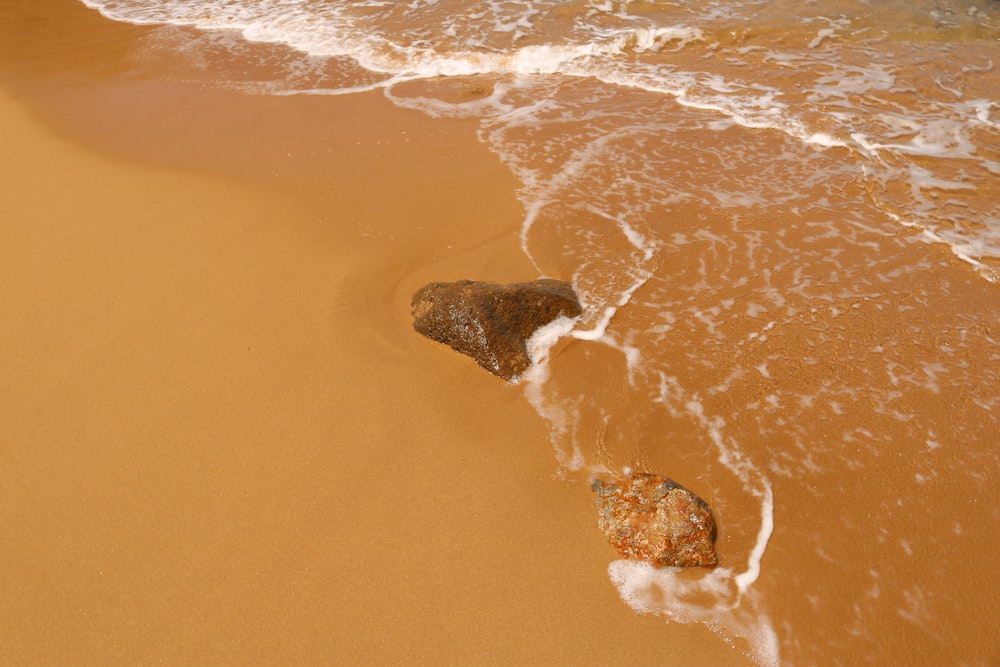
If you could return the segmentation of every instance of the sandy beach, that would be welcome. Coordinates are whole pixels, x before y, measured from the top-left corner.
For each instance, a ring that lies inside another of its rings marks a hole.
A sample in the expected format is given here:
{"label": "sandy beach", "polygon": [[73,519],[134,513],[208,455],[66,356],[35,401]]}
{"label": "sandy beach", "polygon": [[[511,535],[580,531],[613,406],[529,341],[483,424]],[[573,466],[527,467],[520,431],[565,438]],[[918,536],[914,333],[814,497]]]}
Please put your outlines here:
{"label": "sandy beach", "polygon": [[461,121],[444,123],[393,107],[378,94],[333,99],[252,97],[166,82],[122,57],[145,29],[112,24],[71,1],[39,7],[25,1],[3,11],[0,109],[4,213],[0,220],[0,375],[0,521],[4,527],[0,556],[0,663],[21,665],[206,664],[591,664],[613,662],[731,665],[739,656],[705,627],[673,625],[629,610],[605,575],[613,553],[597,530],[590,491],[577,481],[559,481],[544,424],[517,389],[484,373],[471,361],[416,335],[410,327],[409,296],[425,282],[466,277],[504,281],[536,278],[518,243],[519,210],[512,178]]}
{"label": "sandy beach", "polygon": [[[252,664],[501,665],[994,665],[1000,648],[989,621],[999,607],[991,556],[998,542],[996,435],[1000,402],[998,247],[997,12],[952,0],[899,3],[823,0],[804,7],[732,1],[723,11],[693,3],[408,3],[86,0],[8,0],[0,10],[0,592],[0,665]],[[541,276],[571,281],[584,310],[531,381],[511,385],[412,328],[411,296],[429,281],[529,281]],[[709,569],[657,569],[619,558],[599,530],[590,479],[632,470],[667,475],[710,503],[720,565]]]}

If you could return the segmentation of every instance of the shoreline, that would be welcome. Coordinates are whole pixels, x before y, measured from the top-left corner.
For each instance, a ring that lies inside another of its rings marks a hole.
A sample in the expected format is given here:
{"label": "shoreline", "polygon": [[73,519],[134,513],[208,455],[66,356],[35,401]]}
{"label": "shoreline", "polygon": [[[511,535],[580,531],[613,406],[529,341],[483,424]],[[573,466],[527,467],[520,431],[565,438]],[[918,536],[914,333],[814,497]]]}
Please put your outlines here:
{"label": "shoreline", "polygon": [[7,608],[0,616],[0,661],[28,664],[319,662],[362,660],[376,664],[588,664],[609,659],[699,665],[738,664],[746,660],[707,629],[631,612],[607,577],[614,554],[597,530],[592,495],[585,485],[559,481],[546,427],[520,391],[483,373],[473,362],[411,331],[410,294],[426,282],[469,277],[507,282],[537,277],[518,244],[520,217],[513,178],[462,122],[431,120],[371,94],[347,99],[250,98],[134,76],[120,58],[142,29],[107,23],[81,6],[63,3],[63,24],[49,26],[53,57],[45,57],[45,36],[33,34],[35,52],[7,54],[0,70],[0,117],[9,166],[0,298],[8,305],[0,364],[8,371],[0,416],[11,443],[0,479],[7,496],[0,509],[11,546],[0,559]]}
{"label": "shoreline", "polygon": [[[0,430],[10,442],[0,462],[0,518],[8,534],[0,590],[10,602],[0,616],[0,662],[23,664],[241,663],[512,664],[675,663],[693,665],[841,662],[987,661],[997,652],[986,621],[997,597],[980,580],[998,533],[988,498],[996,483],[997,289],[951,252],[885,212],[920,210],[924,166],[947,182],[965,163],[903,160],[886,171],[843,148],[804,144],[778,131],[745,128],[652,91],[608,87],[598,79],[446,77],[342,96],[273,94],[359,81],[343,62],[305,59],[283,45],[241,41],[233,34],[115,23],[73,0],[11,0],[0,23],[0,135],[5,145],[0,254],[0,373]],[[413,330],[410,297],[427,283],[467,278],[505,283],[530,281],[541,274],[571,281],[593,321],[556,345],[534,384],[509,385]],[[599,530],[590,473],[625,469],[664,473],[710,503],[721,565],[710,572],[657,570],[617,557]],[[788,48],[779,9],[755,51],[692,44],[663,55],[685,73],[716,65],[723,80],[763,85],[796,96],[830,65],[866,63],[869,56],[842,39],[796,48],[817,67],[758,71],[753,66]],[[875,63],[899,72],[898,85],[854,100],[851,129],[880,136],[879,109],[898,107],[919,126],[921,104],[953,101],[932,80],[970,50],[954,44],[920,68],[900,49],[870,44]],[[988,179],[975,190],[923,192],[967,222],[995,210]],[[992,90],[993,73],[979,69],[955,89],[970,98]],[[412,32],[409,17],[372,26],[394,40]],[[908,165],[917,171],[882,193],[877,184]],[[806,102],[776,116],[781,119],[828,111]],[[435,25],[451,18],[430,4],[415,12]],[[993,132],[958,132],[986,152]],[[656,67],[662,56],[636,53],[635,65]],[[676,9],[654,8],[657,25],[668,25]],[[961,117],[930,115],[959,130]]]}

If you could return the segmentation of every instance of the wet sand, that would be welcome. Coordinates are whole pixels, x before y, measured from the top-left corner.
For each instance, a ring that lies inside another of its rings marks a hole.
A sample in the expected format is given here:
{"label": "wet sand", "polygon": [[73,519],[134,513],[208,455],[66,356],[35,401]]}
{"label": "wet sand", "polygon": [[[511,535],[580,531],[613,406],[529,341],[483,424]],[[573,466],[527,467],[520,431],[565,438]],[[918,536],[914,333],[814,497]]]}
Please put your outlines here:
{"label": "wet sand", "polygon": [[703,626],[670,625],[659,617],[635,615],[621,600],[605,574],[613,553],[597,530],[591,494],[581,483],[558,480],[545,426],[517,389],[485,374],[470,361],[413,333],[408,311],[411,292],[428,281],[469,277],[508,281],[537,277],[518,247],[519,208],[512,178],[463,122],[441,122],[393,107],[377,94],[334,99],[250,97],[166,81],[125,57],[146,29],[114,25],[68,0],[37,7],[25,1],[3,11],[0,116],[3,214],[0,218],[0,374],[0,519],[4,531],[0,557],[0,664],[589,664],[619,662],[697,665],[741,664],[743,658]]}

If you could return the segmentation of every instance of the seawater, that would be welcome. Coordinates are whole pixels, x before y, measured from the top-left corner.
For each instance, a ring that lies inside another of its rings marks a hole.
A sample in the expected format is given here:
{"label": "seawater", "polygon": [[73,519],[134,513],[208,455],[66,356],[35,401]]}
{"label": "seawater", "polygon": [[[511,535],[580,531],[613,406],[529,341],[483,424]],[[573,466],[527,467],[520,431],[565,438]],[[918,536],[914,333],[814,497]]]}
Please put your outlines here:
{"label": "seawater", "polygon": [[258,95],[342,95],[380,89],[391,102],[437,117],[478,118],[480,137],[518,177],[524,212],[521,243],[541,274],[572,280],[586,308],[583,316],[542,331],[532,343],[537,366],[521,381],[527,397],[549,423],[557,475],[585,482],[594,472],[641,468],[668,474],[708,499],[717,514],[722,565],[710,572],[659,570],[626,561],[612,561],[607,574],[627,605],[677,621],[704,623],[759,664],[997,664],[1000,646],[990,627],[998,606],[992,551],[997,544],[997,443],[1000,402],[1000,6],[995,0],[650,2],[631,1],[349,2],[306,0],[82,0],[114,20],[162,26],[148,36],[144,57],[175,59],[178,77]]}

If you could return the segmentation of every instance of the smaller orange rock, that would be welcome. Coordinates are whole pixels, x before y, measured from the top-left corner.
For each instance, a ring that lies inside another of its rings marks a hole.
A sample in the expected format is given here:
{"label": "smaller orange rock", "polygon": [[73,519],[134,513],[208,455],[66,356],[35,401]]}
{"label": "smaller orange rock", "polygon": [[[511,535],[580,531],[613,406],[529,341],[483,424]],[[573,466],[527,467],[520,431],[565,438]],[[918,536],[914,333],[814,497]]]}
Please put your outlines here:
{"label": "smaller orange rock", "polygon": [[710,567],[718,564],[715,549],[716,526],[708,503],[668,478],[656,474],[631,473],[625,479],[610,482],[594,481],[592,487],[598,495],[596,503],[599,510],[598,523],[607,538],[623,558],[644,560],[658,567]]}

